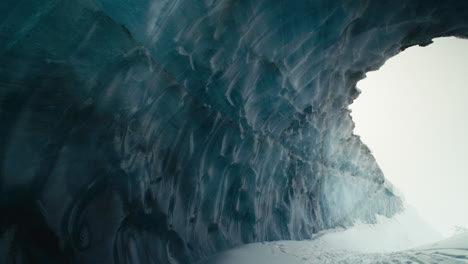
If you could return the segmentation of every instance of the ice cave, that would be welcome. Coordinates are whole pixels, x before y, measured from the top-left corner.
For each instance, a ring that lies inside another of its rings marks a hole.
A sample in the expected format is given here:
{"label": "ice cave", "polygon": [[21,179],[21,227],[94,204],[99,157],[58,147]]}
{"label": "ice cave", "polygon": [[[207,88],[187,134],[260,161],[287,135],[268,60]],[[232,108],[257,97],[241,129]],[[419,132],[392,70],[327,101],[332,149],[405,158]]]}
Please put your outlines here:
{"label": "ice cave", "polygon": [[[356,223],[367,225],[398,216],[403,210],[403,202],[376,162],[371,151],[355,134],[349,106],[360,94],[355,85],[370,71],[377,70],[390,58],[413,45],[427,46],[437,37],[468,38],[468,1],[461,0],[170,0],[2,0],[0,7],[0,263],[106,263],[129,264],[152,263],[262,263],[256,257],[265,252],[283,263],[466,263],[468,247],[460,248],[468,239],[465,234],[411,251],[389,253],[380,259],[380,253],[348,254],[346,249],[336,249],[331,230],[341,230],[347,234],[356,229]],[[246,260],[230,260],[229,255],[248,256]],[[334,254],[336,261],[328,262],[323,258]]]}

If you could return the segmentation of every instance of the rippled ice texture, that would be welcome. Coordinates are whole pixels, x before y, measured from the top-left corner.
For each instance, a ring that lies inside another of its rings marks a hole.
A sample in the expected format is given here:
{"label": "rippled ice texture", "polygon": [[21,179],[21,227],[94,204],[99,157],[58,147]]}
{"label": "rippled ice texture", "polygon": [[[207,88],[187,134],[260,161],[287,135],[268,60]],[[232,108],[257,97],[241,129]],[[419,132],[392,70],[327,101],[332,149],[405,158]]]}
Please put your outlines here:
{"label": "rippled ice texture", "polygon": [[429,43],[434,36],[468,36],[468,2],[456,0],[361,0],[274,0],[133,0],[2,0],[0,7],[0,263],[189,263],[216,252],[247,242],[308,238],[320,230],[348,226],[355,221],[374,222],[376,214],[390,216],[402,209],[401,202],[385,179],[367,147],[352,132],[354,126],[347,107],[359,93],[355,86],[367,71],[377,69],[387,59],[408,46]]}

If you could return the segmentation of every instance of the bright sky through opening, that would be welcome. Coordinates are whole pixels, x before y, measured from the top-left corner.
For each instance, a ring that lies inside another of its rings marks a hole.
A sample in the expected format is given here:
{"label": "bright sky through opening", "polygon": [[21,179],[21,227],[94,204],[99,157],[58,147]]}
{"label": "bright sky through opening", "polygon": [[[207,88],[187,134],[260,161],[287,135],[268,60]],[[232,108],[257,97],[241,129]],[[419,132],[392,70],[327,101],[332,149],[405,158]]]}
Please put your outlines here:
{"label": "bright sky through opening", "polygon": [[444,236],[451,236],[455,226],[468,227],[468,41],[454,38],[435,39],[433,44],[426,47],[412,47],[387,61],[378,71],[367,73],[368,77],[357,84],[362,93],[351,106],[353,120],[356,124],[354,131],[371,150],[386,177],[402,194],[406,202],[414,207],[425,220]]}

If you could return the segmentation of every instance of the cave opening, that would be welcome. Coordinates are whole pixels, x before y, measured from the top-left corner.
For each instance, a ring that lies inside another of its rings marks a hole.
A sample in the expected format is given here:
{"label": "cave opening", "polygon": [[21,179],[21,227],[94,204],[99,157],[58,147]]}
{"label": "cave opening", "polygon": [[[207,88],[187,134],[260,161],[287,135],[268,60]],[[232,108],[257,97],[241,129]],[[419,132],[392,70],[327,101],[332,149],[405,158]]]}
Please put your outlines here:
{"label": "cave opening", "polygon": [[369,147],[387,179],[392,183],[405,202],[407,208],[413,208],[433,229],[444,237],[448,237],[468,227],[468,210],[466,210],[468,179],[468,115],[468,88],[468,41],[452,37],[435,39],[433,44],[426,47],[412,47],[390,59],[377,71],[368,73],[366,78],[356,85],[362,92],[350,107],[355,125],[354,133]]}

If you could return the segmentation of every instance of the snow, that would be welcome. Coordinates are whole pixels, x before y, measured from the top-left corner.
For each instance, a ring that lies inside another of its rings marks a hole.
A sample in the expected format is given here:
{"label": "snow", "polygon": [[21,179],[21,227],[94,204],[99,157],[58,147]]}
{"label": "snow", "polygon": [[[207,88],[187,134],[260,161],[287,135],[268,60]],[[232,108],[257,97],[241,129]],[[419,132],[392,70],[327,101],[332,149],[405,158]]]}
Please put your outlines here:
{"label": "snow", "polygon": [[343,230],[338,229],[331,232],[327,231],[317,239],[325,242],[335,248],[340,249],[357,251],[369,253],[389,252],[408,249],[428,243],[440,240],[444,237],[436,231],[423,219],[419,215],[415,208],[406,205],[406,210],[392,218],[388,218],[383,216],[377,216],[378,224],[363,224],[358,222],[351,228]]}
{"label": "snow", "polygon": [[[333,263],[345,264],[388,263],[468,263],[468,232],[457,235],[449,239],[434,242],[436,238],[441,238],[440,234],[434,232],[417,214],[414,209],[411,208],[391,219],[378,217],[379,223],[374,225],[358,224],[348,230],[335,230],[322,233],[314,240],[298,241],[279,241],[249,244],[235,248],[208,258],[197,264],[261,264],[265,263],[274,264],[311,264],[318,263],[322,264]],[[424,241],[428,242],[430,240],[434,241],[421,245]],[[415,246],[419,243],[419,247]]]}
{"label": "snow", "polygon": [[321,239],[305,241],[283,241],[251,244],[245,245],[209,258],[204,261],[199,262],[198,264],[261,264],[265,263],[272,264],[313,264],[317,263],[324,264],[331,263],[346,264],[397,263],[445,263],[449,264],[468,263],[468,233],[464,233],[453,238],[434,243],[429,246],[417,249],[397,252],[365,253],[358,251],[339,249]]}

